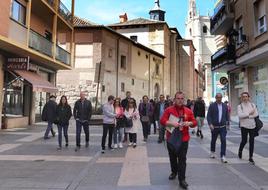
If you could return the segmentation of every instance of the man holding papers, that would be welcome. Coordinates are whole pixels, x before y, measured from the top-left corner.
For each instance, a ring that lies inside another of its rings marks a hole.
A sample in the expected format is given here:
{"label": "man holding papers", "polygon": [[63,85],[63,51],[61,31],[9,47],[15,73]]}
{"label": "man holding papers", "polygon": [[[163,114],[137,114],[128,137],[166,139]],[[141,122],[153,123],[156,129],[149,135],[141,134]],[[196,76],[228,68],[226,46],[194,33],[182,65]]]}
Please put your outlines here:
{"label": "man holding papers", "polygon": [[[197,123],[191,110],[184,106],[184,94],[181,92],[176,92],[174,100],[174,105],[169,107],[165,110],[163,115],[160,121],[161,124],[166,127],[167,133],[166,131],[167,145],[170,160],[171,172],[169,179],[171,180],[175,179],[178,174],[179,185],[184,189],[188,189],[188,185],[185,180],[186,166],[186,156],[188,148],[188,142],[190,138],[189,131],[189,127],[193,128],[196,127]],[[181,142],[178,152],[174,151],[174,145],[170,143],[171,137],[174,138],[174,134],[172,135],[176,128],[180,130]]]}

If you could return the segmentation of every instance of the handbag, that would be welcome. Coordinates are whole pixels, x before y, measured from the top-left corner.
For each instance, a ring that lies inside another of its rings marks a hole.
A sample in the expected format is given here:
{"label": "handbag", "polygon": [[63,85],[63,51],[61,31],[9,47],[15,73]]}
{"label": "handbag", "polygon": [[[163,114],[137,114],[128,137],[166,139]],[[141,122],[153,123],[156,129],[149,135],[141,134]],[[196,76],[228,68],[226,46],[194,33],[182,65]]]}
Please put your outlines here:
{"label": "handbag", "polygon": [[260,119],[259,116],[258,116],[254,118],[255,122],[255,126],[256,125],[254,129],[254,137],[259,136],[259,132],[262,127],[263,127],[263,123]]}
{"label": "handbag", "polygon": [[182,132],[178,129],[180,128],[175,128],[172,132],[170,138],[169,137],[168,142],[171,146],[172,151],[178,155],[182,144]]}
{"label": "handbag", "polygon": [[126,128],[130,128],[133,127],[133,120],[131,118],[127,118],[126,121]]}
{"label": "handbag", "polygon": [[150,120],[149,116],[142,116],[141,119],[142,122],[149,122]]}

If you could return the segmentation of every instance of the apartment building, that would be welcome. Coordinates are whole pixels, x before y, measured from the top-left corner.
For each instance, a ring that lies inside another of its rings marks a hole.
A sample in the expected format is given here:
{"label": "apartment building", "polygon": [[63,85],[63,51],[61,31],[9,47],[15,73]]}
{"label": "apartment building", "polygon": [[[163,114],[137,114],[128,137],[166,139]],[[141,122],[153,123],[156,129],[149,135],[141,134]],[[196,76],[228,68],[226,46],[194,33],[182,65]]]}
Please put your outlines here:
{"label": "apartment building", "polygon": [[212,30],[214,34],[225,35],[224,42],[225,42],[225,46],[217,51],[212,57],[212,69],[217,70],[223,70],[228,73],[229,83],[229,94],[231,105],[233,108],[233,114],[236,115],[236,108],[240,101],[239,97],[243,91],[247,91],[250,93],[252,100],[257,106],[261,117],[266,118],[268,117],[268,64],[268,45],[267,20],[268,2],[265,0],[221,0],[216,4],[215,13],[211,20],[212,24]]}
{"label": "apartment building", "polygon": [[60,71],[57,77],[57,85],[59,89],[59,95],[66,95],[68,98],[71,105],[79,98],[80,91],[85,91],[92,102],[94,106],[98,107],[102,104],[106,102],[109,95],[113,95],[124,99],[126,91],[131,91],[133,96],[137,101],[141,99],[143,95],[147,95],[150,97],[157,97],[164,92],[163,67],[165,56],[141,44],[136,41],[125,36],[105,26],[96,24],[81,18],[75,17],[74,22],[74,46],[75,56],[74,67],[72,70]]}
{"label": "apartment building", "polygon": [[73,24],[74,0],[70,0],[72,6],[70,10],[59,0],[0,0],[0,6],[1,10],[0,19],[0,86],[3,90],[1,93],[0,107],[2,111],[2,128],[19,127],[26,126],[40,120],[40,115],[44,105],[50,95],[57,92],[56,83],[56,75],[58,70],[62,70],[71,69],[72,65],[72,59]]}

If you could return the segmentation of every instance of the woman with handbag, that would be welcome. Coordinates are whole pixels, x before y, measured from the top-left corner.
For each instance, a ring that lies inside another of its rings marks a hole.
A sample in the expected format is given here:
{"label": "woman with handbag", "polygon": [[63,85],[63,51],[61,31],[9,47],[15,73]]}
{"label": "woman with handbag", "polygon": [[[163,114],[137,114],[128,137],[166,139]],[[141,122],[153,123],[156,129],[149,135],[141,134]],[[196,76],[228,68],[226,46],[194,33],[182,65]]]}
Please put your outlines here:
{"label": "woman with handbag", "polygon": [[114,102],[114,109],[117,116],[116,117],[116,121],[114,133],[114,147],[116,150],[119,146],[119,148],[123,148],[123,143],[122,145],[124,131],[125,119],[123,108],[120,103],[120,98],[116,98]]}
{"label": "woman with handbag", "polygon": [[66,96],[62,96],[56,110],[56,120],[58,128],[58,146],[59,144],[58,150],[61,150],[62,146],[62,131],[63,131],[65,139],[65,146],[68,147],[68,131],[69,121],[72,115],[72,113],[70,105],[68,105],[67,98]]}
{"label": "woman with handbag", "polygon": [[249,161],[251,164],[255,164],[254,160],[253,159],[254,146],[255,130],[256,125],[255,123],[255,119],[258,115],[258,112],[256,106],[252,103],[251,103],[249,99],[250,97],[248,92],[243,92],[241,95],[241,104],[237,106],[239,120],[241,129],[241,141],[239,149],[238,156],[241,160],[242,158],[242,153],[243,149],[247,142],[247,138],[249,134]]}
{"label": "woman with handbag", "polygon": [[140,119],[142,124],[144,140],[142,141],[147,142],[148,136],[150,133],[150,127],[151,123],[150,122],[150,118],[153,114],[153,110],[151,104],[149,102],[148,96],[146,95],[144,95],[142,99],[142,101],[139,105],[139,109]]}
{"label": "woman with handbag", "polygon": [[140,125],[140,117],[139,112],[137,109],[136,103],[134,99],[132,98],[130,98],[128,102],[128,104],[125,110],[124,114],[126,118],[127,122],[126,121],[126,126],[125,130],[129,135],[129,142],[130,140],[129,146],[133,146],[133,148],[136,148],[137,144],[137,136],[138,128]]}

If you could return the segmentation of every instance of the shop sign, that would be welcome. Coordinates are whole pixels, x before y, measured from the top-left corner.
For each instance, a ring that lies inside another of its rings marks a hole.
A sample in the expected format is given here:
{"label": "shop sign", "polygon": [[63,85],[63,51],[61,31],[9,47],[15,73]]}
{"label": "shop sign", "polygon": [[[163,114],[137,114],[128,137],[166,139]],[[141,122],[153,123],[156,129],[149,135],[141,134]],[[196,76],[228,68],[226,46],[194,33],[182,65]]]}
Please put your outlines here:
{"label": "shop sign", "polygon": [[9,58],[8,57],[7,62],[6,66],[8,70],[29,70],[29,57],[12,57],[14,58]]}

